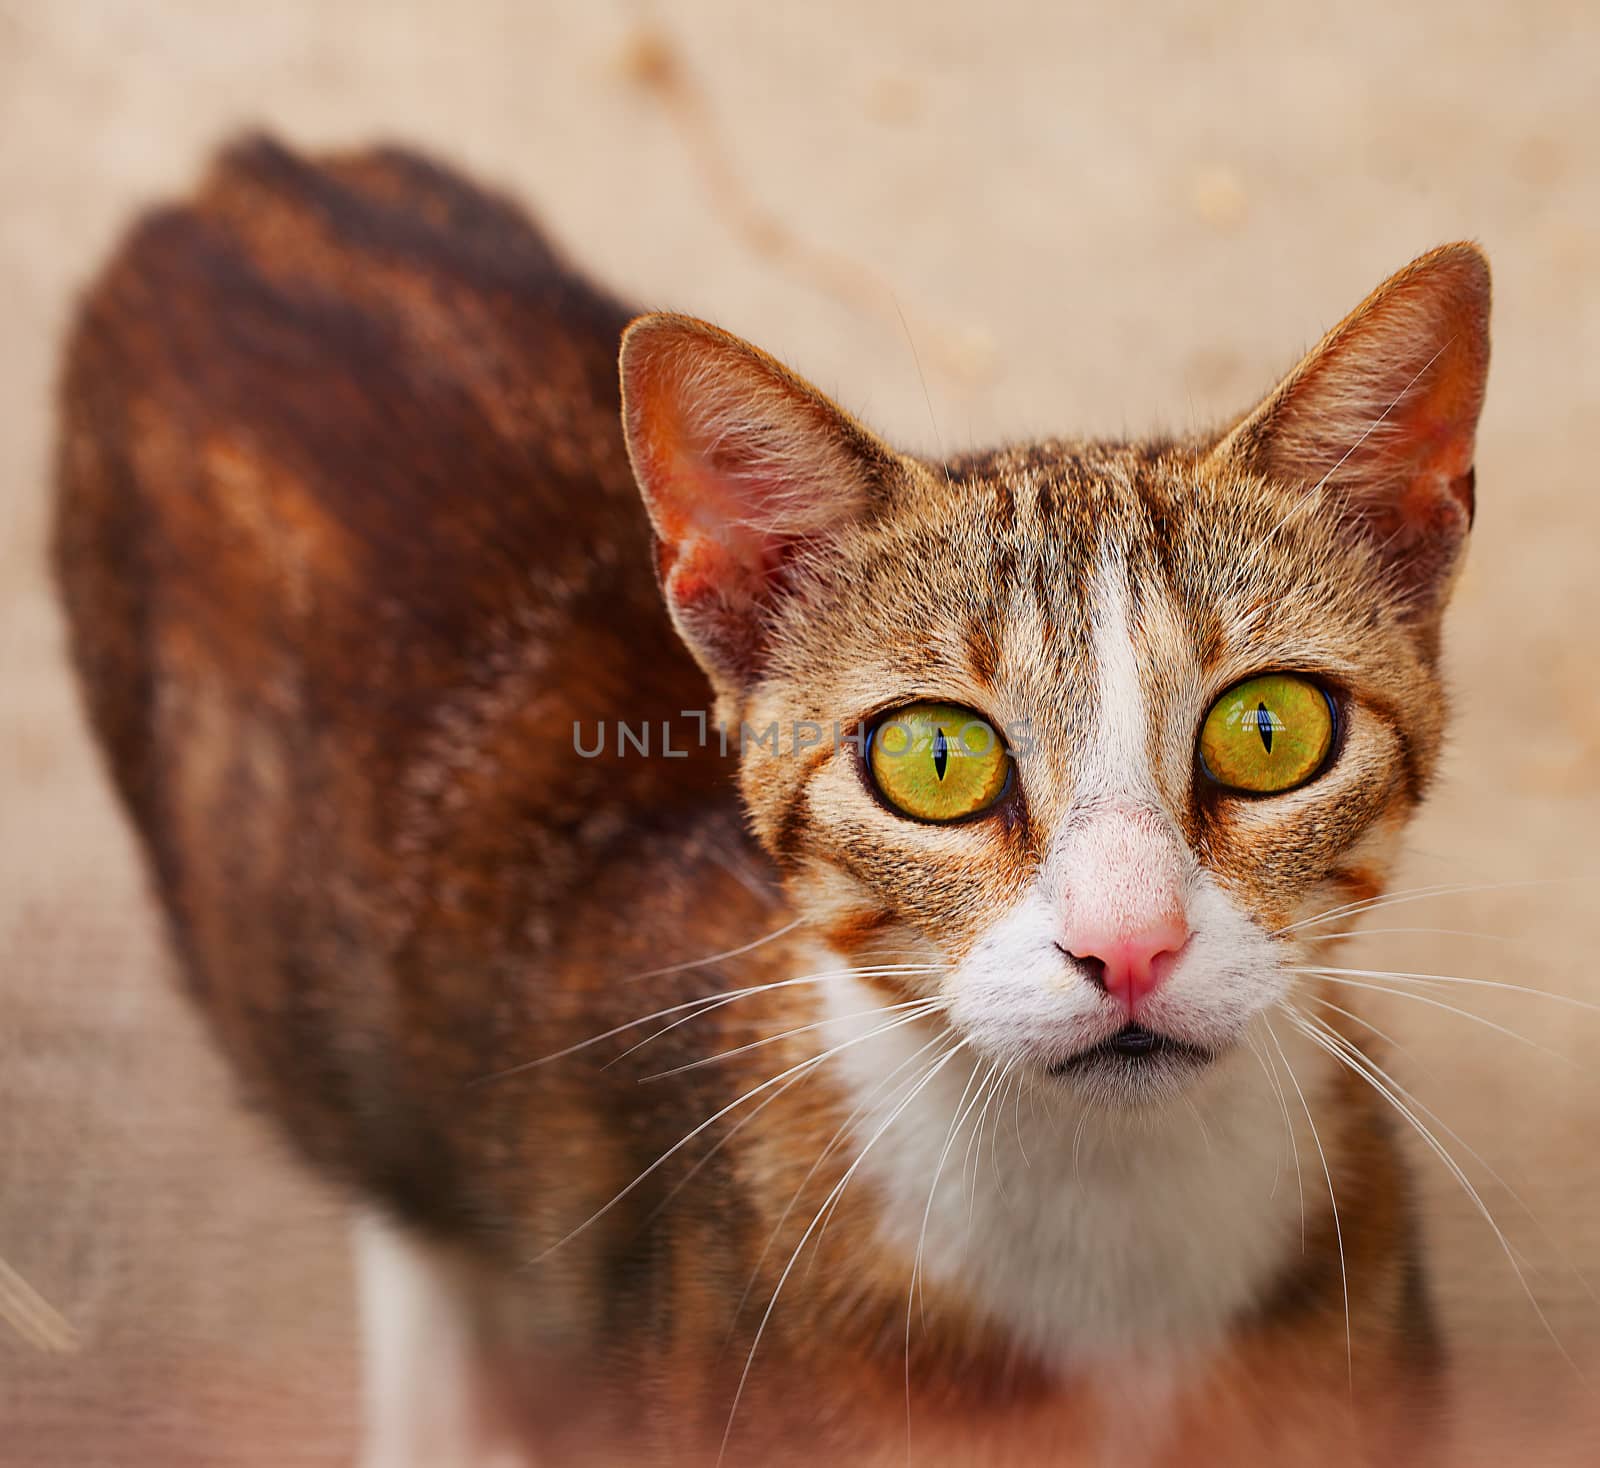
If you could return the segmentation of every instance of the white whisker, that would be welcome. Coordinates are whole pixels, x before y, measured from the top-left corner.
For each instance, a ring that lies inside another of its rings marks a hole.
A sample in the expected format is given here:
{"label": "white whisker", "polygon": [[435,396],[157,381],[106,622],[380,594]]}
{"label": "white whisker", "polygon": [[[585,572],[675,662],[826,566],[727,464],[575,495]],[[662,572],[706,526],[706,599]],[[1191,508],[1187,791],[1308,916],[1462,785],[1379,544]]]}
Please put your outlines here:
{"label": "white whisker", "polygon": [[[744,987],[729,991],[716,991],[674,1004],[622,1024],[551,1053],[478,1078],[469,1085],[477,1086],[512,1077],[553,1063],[669,1015],[684,1015],[682,1019],[666,1026],[614,1058],[614,1063],[681,1024],[738,1000],[787,988],[828,981],[856,973],[872,976],[890,976],[891,970],[861,969],[839,969]],[[911,965],[892,969],[892,974],[914,975],[920,971]],[[924,971],[928,973],[944,971],[929,965]]]}
{"label": "white whisker", "polygon": [[1203,1143],[1208,1154],[1213,1152],[1212,1137],[1201,1113],[1191,1098],[1186,1095],[1180,1095],[1180,1099],[1193,1118],[1199,1130]]}
{"label": "white whisker", "polygon": [[1001,1075],[1001,1088],[998,1095],[990,1141],[991,1173],[994,1179],[997,1194],[1010,1212],[1012,1204],[998,1160],[998,1144],[1006,1102],[1019,1085],[1020,1079],[1017,1069],[1019,1061],[1014,1058],[1006,1063]]}
{"label": "white whisker", "polygon": [[[976,1119],[963,1161],[962,1184],[968,1198],[968,1215],[965,1240],[969,1244],[976,1200],[977,1175],[981,1162],[981,1141],[983,1125],[997,1090],[1001,1073],[1000,1063],[996,1061],[991,1063],[983,1085],[984,1099]],[[967,1184],[967,1169],[970,1164],[972,1168],[971,1184]]]}
{"label": "white whisker", "polygon": [[1445,985],[1452,984],[1493,989],[1514,994],[1538,997],[1600,1015],[1600,1005],[1574,996],[1498,980],[1461,976],[1386,970],[1369,970],[1338,967],[1332,968],[1317,968],[1318,973],[1377,979],[1392,979],[1402,981]]}
{"label": "white whisker", "polygon": [[616,981],[622,984],[627,984],[708,966],[749,953],[792,932],[806,923],[806,918],[799,917],[760,938],[724,951],[697,959],[684,961],[636,973]]}
{"label": "white whisker", "polygon": [[675,1029],[725,1005],[758,993],[852,977],[923,977],[944,972],[942,967],[931,965],[886,964],[867,967],[834,969],[788,979],[712,997],[705,1007],[694,1013],[681,1016],[625,1049],[606,1063],[606,1068],[613,1066]]}
{"label": "white whisker", "polygon": [[841,1053],[893,1029],[915,1022],[921,1015],[898,1016],[888,1024],[854,1037],[816,1056],[808,1057],[747,1091],[721,1108],[675,1143],[587,1219],[535,1257],[532,1262],[539,1263],[606,1214],[680,1150],[711,1126],[749,1100],[797,1074],[814,1070]]}
{"label": "white whisker", "polygon": [[[707,1164],[747,1126],[757,1118],[769,1106],[777,1101],[796,1085],[801,1083],[816,1071],[809,1071],[795,1077],[768,1095],[718,1139],[707,1151],[690,1166],[683,1176],[676,1182],[650,1214],[648,1219],[652,1220],[661,1213]],[[826,1157],[831,1154],[838,1140],[844,1132],[848,1122],[841,1126],[807,1175],[807,1181]],[[942,1032],[913,1053],[913,1060],[944,1038],[948,1032]],[[898,1022],[877,1027],[871,1033],[876,1036],[901,1026]],[[908,1062],[903,1062],[890,1077],[879,1083],[882,1086]],[[864,1101],[856,1110],[864,1109]],[[742,1295],[740,1307],[742,1309],[744,1297]],[[737,1311],[733,1319],[737,1320]],[[796,1198],[800,1195],[797,1191]],[[853,1112],[852,1117],[857,1113]]]}
{"label": "white whisker", "polygon": [[1014,1090],[1013,1112],[1014,1132],[1018,1152],[1022,1159],[1026,1170],[1031,1171],[1031,1165],[1022,1136],[1020,1118],[1020,1104],[1024,1089],[1029,1090],[1030,1110],[1034,1111],[1034,1097],[1031,1087],[1031,1082],[1026,1079],[1023,1071],[1018,1069],[1017,1080]]}
{"label": "white whisker", "polygon": [[924,1014],[931,1014],[948,1009],[948,1002],[941,999],[915,999],[892,1004],[879,1005],[841,1017],[830,1016],[759,1038],[741,1045],[687,1062],[663,1071],[652,1073],[639,1078],[640,1083],[652,1082],[710,1066],[784,1040],[838,1023],[841,1019],[862,1019],[876,1015],[920,1009]]}
{"label": "white whisker", "polygon": [[1333,920],[1438,897],[1465,895],[1559,884],[1564,879],[1532,879],[1518,881],[1459,884],[1454,883],[1436,884],[1380,894],[1375,897],[1342,904],[1274,930],[1269,936],[1280,937],[1307,927]]}
{"label": "white whisker", "polygon": [[1285,1006],[1289,1019],[1306,1037],[1366,1081],[1412,1126],[1464,1190],[1497,1239],[1542,1325],[1568,1364],[1582,1379],[1582,1373],[1555,1331],[1527,1280],[1507,1237],[1459,1163],[1404,1101],[1398,1096],[1384,1073],[1353,1045],[1328,1027]]}
{"label": "white whisker", "polygon": [[961,1094],[952,1110],[952,1118],[933,1173],[915,1250],[907,1295],[905,1330],[905,1381],[907,1452],[909,1462],[912,1449],[911,1322],[914,1303],[918,1302],[921,1264],[931,1212],[939,1181],[950,1152],[971,1104],[976,1104],[979,1094],[972,1094],[972,1103],[967,1102],[968,1094],[973,1092],[981,1070],[981,1062],[975,1062]]}
{"label": "white whisker", "polygon": [[1362,937],[1409,934],[1435,936],[1458,937],[1510,945],[1514,940],[1504,935],[1467,930],[1420,926],[1394,926],[1374,928],[1361,928],[1304,934],[1301,941],[1308,942],[1319,942]]}
{"label": "white whisker", "polygon": [[1296,969],[1295,972],[1321,977],[1328,982],[1390,995],[1430,1006],[1465,1018],[1550,1056],[1568,1065],[1576,1065],[1571,1059],[1518,1032],[1474,1012],[1445,1002],[1430,995],[1381,983],[1354,978],[1320,969]]}
{"label": "white whisker", "polygon": [[795,1264],[824,1214],[841,1195],[872,1149],[913,1100],[934,1080],[939,1073],[969,1042],[963,1039],[952,1049],[936,1060],[905,1098],[896,1104],[888,1117],[873,1135],[844,1173],[802,1235],[779,1278],[755,1335],[735,1393],[717,1459],[718,1468],[725,1458],[740,1400],[764,1332]]}
{"label": "white whisker", "polygon": [[[1571,1261],[1569,1256],[1518,1190],[1508,1181],[1463,1137],[1431,1108],[1350,1040],[1314,1016],[1302,1013],[1301,1018],[1324,1029],[1342,1048],[1346,1048],[1379,1075],[1410,1105],[1428,1117],[1456,1142],[1517,1205],[1548,1242],[1554,1246],[1562,1261],[1583,1286],[1590,1297],[1600,1303],[1600,1299],[1586,1277]],[[1293,1012],[1294,1005],[1285,1005]]]}
{"label": "white whisker", "polygon": [[1084,1108],[1081,1112],[1074,1132],[1072,1146],[1072,1158],[1074,1181],[1081,1183],[1081,1155],[1080,1150],[1087,1122],[1092,1113],[1088,1108]]}
{"label": "white whisker", "polygon": [[1269,1019],[1262,1015],[1272,1042],[1301,1103],[1321,1161],[1329,1194],[1333,1221],[1340,1262],[1341,1278],[1347,1349],[1347,1373],[1351,1393],[1354,1389],[1353,1372],[1353,1342],[1351,1329],[1348,1278],[1339,1212],[1329,1164],[1309,1103]]}
{"label": "white whisker", "polygon": [[[755,1264],[732,1317],[733,1324],[739,1319],[772,1246],[812,1179],[880,1093],[891,1085],[897,1076],[917,1063],[930,1049],[952,1039],[951,1032],[944,1030],[920,1047],[882,1078],[858,1101],[813,1162],[771,1231]],[[922,1072],[917,1072],[902,1085],[911,1085]],[[730,1340],[733,1327],[730,1323]]]}
{"label": "white whisker", "polygon": [[1389,1032],[1381,1028],[1359,1013],[1336,1003],[1317,993],[1307,993],[1301,997],[1324,1008],[1339,1014],[1357,1024],[1392,1048],[1397,1053],[1406,1057],[1424,1074],[1432,1078],[1431,1070],[1413,1051],[1398,1040]]}
{"label": "white whisker", "polygon": [[[1245,1038],[1264,1075],[1277,1097],[1288,1137],[1297,1153],[1297,1146],[1281,1085],[1268,1068],[1267,1059],[1255,1036],[1247,1032]],[[1275,1198],[1282,1171],[1282,1151],[1280,1146],[1276,1155],[1274,1177],[1269,1197]],[[1300,1199],[1302,1254],[1305,1246],[1305,1222],[1303,1188]]]}

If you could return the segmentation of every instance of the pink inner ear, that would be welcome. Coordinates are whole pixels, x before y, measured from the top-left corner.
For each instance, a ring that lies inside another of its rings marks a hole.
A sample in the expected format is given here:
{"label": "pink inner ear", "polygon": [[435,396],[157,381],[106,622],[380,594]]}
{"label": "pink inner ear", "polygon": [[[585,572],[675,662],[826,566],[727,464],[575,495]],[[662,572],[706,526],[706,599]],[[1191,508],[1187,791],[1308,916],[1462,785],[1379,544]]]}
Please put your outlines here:
{"label": "pink inner ear", "polygon": [[782,495],[783,487],[774,476],[757,476],[742,468],[715,466],[700,445],[689,440],[680,423],[673,423],[660,431],[656,446],[667,478],[651,487],[659,540],[660,569],[667,592],[679,605],[688,606],[714,599],[728,604],[756,600],[784,560],[789,538],[760,526],[756,518],[763,506]]}
{"label": "pink inner ear", "polygon": [[662,539],[659,544],[659,565],[664,589],[672,602],[686,610],[712,603],[735,605],[756,601],[782,558],[777,550],[758,545],[732,546],[713,535],[691,534],[675,543]]}
{"label": "pink inner ear", "polygon": [[1319,347],[1274,407],[1264,446],[1268,470],[1289,483],[1328,476],[1344,501],[1379,542],[1397,550],[1427,539],[1456,543],[1472,518],[1474,435],[1482,401],[1487,354],[1487,275],[1480,258],[1450,246],[1437,257],[1420,262],[1381,288]]}
{"label": "pink inner ear", "polygon": [[818,392],[761,351],[703,322],[665,315],[640,318],[624,337],[622,356],[624,412],[630,459],[658,537],[661,580],[680,632],[720,688],[740,687],[760,666],[766,636],[797,545],[824,542],[861,516],[891,457],[888,451]]}
{"label": "pink inner ear", "polygon": [[[1387,496],[1373,496],[1372,517],[1380,526],[1411,536],[1442,530],[1463,510],[1470,521],[1473,510],[1473,470],[1476,422],[1482,391],[1482,366],[1452,340],[1442,349],[1439,360],[1428,368],[1422,384],[1390,415],[1396,431],[1374,454],[1379,477],[1398,482]],[[1388,476],[1383,475],[1383,460],[1388,460]]]}

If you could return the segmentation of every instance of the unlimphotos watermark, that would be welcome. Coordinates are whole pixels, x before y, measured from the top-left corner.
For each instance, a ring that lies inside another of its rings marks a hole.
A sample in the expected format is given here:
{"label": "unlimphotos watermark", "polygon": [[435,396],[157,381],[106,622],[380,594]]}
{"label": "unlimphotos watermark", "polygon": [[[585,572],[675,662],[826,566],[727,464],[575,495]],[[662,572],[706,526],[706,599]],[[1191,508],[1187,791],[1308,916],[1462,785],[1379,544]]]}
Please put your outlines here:
{"label": "unlimphotos watermark", "polygon": [[[919,748],[919,732],[909,721],[896,716],[876,720],[824,723],[816,720],[772,721],[759,728],[743,721],[735,728],[714,721],[705,710],[680,710],[682,724],[670,719],[573,721],[573,749],[585,760],[603,757],[683,759],[694,750],[715,746],[719,755],[739,757],[760,750],[774,757],[800,756],[828,747],[834,754],[851,747],[864,758],[869,741],[877,740],[880,753],[898,758]],[[942,747],[953,757],[988,756],[998,739],[1012,756],[1025,754],[1032,748],[1031,721],[1024,719],[999,727],[975,714],[961,723],[941,725]]]}

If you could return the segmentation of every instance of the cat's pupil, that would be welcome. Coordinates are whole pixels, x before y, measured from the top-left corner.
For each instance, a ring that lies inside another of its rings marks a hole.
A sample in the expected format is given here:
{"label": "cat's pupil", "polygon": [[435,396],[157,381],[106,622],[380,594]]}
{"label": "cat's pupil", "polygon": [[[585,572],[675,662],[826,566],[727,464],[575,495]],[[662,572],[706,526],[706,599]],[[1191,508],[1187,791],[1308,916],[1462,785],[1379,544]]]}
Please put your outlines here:
{"label": "cat's pupil", "polygon": [[932,752],[933,762],[937,777],[941,782],[944,778],[948,762],[948,748],[945,734],[941,726],[936,731]]}
{"label": "cat's pupil", "polygon": [[1257,729],[1266,752],[1270,754],[1272,749],[1273,735],[1273,720],[1264,702],[1259,704],[1256,717]]}

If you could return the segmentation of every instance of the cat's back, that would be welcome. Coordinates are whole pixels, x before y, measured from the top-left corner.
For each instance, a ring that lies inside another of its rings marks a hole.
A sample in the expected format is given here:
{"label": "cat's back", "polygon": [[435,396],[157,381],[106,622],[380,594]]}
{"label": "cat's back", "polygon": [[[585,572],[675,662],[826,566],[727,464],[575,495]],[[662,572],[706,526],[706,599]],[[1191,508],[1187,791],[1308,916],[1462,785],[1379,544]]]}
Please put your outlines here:
{"label": "cat's back", "polygon": [[[616,647],[648,642],[674,676],[686,672],[649,581],[647,539],[618,426],[617,341],[630,312],[571,272],[519,210],[409,153],[384,149],[311,163],[264,139],[249,139],[222,155],[192,202],[142,219],[87,296],[69,347],[64,378],[57,555],[81,656],[127,792],[138,806],[148,756],[131,724],[147,720],[150,695],[125,682],[133,663],[211,659],[220,677],[260,685],[291,677],[327,718],[359,698],[362,718],[381,713],[391,755],[436,714],[430,703],[462,680],[465,659],[503,657],[505,641],[540,641],[540,620],[594,662]],[[189,646],[177,647],[155,624],[181,620]]]}
{"label": "cat's back", "polygon": [[572,728],[665,717],[704,703],[703,679],[672,632],[653,583],[650,543],[621,436],[616,353],[630,311],[571,271],[518,208],[411,154],[387,148],[310,162],[265,139],[249,139],[223,153],[192,200],[140,220],[85,297],[68,348],[62,386],[55,558],[87,702],[119,789],[141,832],[192,983],[236,1055],[287,1092],[317,1090],[318,1050],[366,1027],[395,1032],[394,995],[417,1008],[406,1020],[420,1034],[439,1031],[430,995],[477,981],[495,964],[558,954],[573,895],[643,817],[659,826],[706,792],[698,764],[578,758]]}

